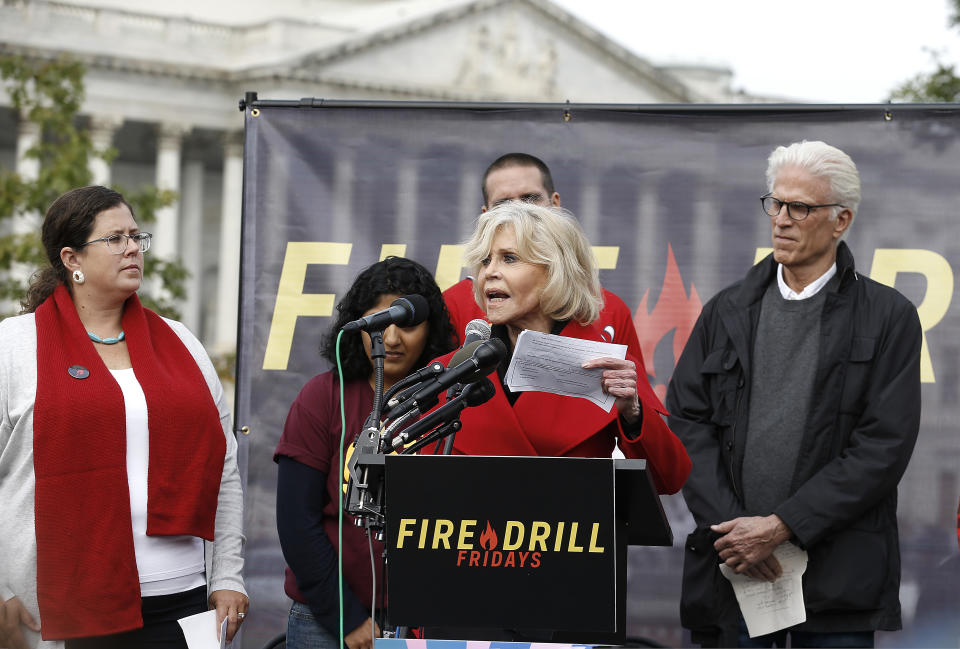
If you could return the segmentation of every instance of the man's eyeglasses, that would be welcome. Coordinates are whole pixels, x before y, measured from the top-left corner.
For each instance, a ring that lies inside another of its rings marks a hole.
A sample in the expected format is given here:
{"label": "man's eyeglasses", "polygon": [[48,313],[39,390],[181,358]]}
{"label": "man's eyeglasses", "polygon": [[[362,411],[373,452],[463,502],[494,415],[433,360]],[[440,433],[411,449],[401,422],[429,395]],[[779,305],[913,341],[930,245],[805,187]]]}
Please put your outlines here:
{"label": "man's eyeglasses", "polygon": [[801,221],[807,218],[811,210],[824,207],[846,207],[841,204],[836,203],[828,204],[810,205],[799,201],[787,202],[778,199],[769,194],[761,197],[761,201],[764,212],[771,217],[777,217],[785,205],[786,205],[788,217],[795,221]]}
{"label": "man's eyeglasses", "polygon": [[133,240],[139,248],[140,252],[146,252],[150,248],[152,237],[152,233],[143,232],[130,235],[118,233],[85,242],[80,246],[81,248],[90,244],[101,241],[105,243],[109,251],[114,254],[123,254],[126,250],[128,246],[128,240]]}

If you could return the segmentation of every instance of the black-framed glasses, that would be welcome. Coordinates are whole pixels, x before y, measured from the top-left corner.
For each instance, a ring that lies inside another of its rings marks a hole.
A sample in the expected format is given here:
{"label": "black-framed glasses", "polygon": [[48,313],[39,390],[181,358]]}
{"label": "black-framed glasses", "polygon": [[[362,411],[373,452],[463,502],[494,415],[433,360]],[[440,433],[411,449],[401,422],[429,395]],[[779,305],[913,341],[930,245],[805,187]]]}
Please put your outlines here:
{"label": "black-framed glasses", "polygon": [[146,252],[150,247],[152,238],[152,234],[147,232],[141,232],[131,235],[118,233],[85,242],[80,246],[81,248],[90,244],[101,241],[105,243],[109,251],[114,254],[123,254],[126,250],[128,246],[128,240],[133,240],[139,248],[140,252]]}
{"label": "black-framed glasses", "polygon": [[761,201],[764,212],[771,217],[777,217],[785,205],[786,205],[788,217],[795,221],[801,221],[807,218],[811,210],[824,207],[846,207],[839,203],[811,205],[798,201],[786,202],[773,197],[770,193],[761,197]]}

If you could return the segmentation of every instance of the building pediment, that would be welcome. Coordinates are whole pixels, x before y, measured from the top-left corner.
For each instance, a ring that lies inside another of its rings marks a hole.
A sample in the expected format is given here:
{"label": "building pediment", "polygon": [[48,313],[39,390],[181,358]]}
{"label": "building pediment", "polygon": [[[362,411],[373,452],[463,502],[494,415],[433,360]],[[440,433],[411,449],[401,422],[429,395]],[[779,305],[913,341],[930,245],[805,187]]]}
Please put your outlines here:
{"label": "building pediment", "polygon": [[367,87],[409,89],[407,94],[487,100],[609,102],[686,102],[699,100],[697,94],[674,77],[617,45],[548,0],[475,0],[459,3],[433,14],[353,38],[279,65],[267,66],[250,72]]}

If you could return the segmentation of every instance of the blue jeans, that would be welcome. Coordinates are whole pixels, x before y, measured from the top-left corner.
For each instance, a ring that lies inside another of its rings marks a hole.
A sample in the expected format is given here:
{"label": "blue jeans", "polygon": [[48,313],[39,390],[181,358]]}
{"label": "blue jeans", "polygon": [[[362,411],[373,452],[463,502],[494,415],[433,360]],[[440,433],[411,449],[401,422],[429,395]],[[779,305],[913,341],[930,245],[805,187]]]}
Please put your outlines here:
{"label": "blue jeans", "polygon": [[749,635],[742,616],[740,620],[739,647],[750,648],[787,647],[786,640],[789,632],[791,647],[818,648],[874,648],[874,631],[854,632],[839,632],[821,633],[784,629],[773,633],[752,638]]}
{"label": "blue jeans", "polygon": [[289,649],[340,649],[339,639],[319,624],[307,605],[294,601],[289,613],[285,646]]}

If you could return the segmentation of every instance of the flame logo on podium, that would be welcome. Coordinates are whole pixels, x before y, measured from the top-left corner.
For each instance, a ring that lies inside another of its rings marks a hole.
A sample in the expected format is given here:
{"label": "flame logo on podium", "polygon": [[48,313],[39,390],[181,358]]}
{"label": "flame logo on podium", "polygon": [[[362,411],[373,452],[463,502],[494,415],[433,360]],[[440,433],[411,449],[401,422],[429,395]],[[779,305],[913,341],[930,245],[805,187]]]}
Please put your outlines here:
{"label": "flame logo on podium", "polygon": [[498,537],[496,533],[493,529],[488,519],[485,529],[480,535],[479,540],[480,545],[483,549],[488,551],[496,549],[498,545]]}

